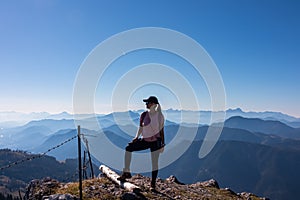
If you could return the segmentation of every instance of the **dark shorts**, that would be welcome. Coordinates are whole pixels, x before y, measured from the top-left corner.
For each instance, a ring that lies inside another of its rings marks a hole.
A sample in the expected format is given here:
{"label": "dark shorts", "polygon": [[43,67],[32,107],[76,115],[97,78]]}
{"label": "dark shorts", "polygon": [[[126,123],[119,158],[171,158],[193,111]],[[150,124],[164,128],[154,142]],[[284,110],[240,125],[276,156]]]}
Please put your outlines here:
{"label": "dark shorts", "polygon": [[157,141],[149,142],[142,139],[140,139],[135,142],[130,142],[126,147],[126,151],[130,152],[137,151],[145,150],[150,148],[151,152],[153,152],[159,150],[161,147],[161,141],[159,138]]}

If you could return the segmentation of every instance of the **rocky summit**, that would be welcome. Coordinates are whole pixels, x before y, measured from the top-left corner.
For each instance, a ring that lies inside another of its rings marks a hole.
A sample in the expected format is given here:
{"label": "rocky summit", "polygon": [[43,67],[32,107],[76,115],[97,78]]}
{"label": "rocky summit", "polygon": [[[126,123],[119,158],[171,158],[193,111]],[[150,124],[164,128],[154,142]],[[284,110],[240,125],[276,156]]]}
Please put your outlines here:
{"label": "rocky summit", "polygon": [[[244,200],[267,199],[265,198],[260,198],[253,194],[244,192],[242,193],[236,193],[227,188],[220,188],[217,182],[213,179],[203,182],[199,182],[187,185],[180,183],[173,175],[165,180],[157,179],[157,185],[156,190],[150,190],[150,178],[138,174],[127,180],[141,189],[140,191],[136,193],[125,190],[113,182],[103,174],[96,178],[83,181],[82,189],[83,199],[89,200],[100,199],[118,199],[129,200],[142,199],[140,200],[149,199],[187,199],[205,199],[211,200],[233,199]],[[46,178],[41,180],[32,180],[27,187],[25,197],[24,199],[31,200],[64,200],[79,199],[78,183],[71,182],[69,183],[61,183],[56,180],[50,178]]]}

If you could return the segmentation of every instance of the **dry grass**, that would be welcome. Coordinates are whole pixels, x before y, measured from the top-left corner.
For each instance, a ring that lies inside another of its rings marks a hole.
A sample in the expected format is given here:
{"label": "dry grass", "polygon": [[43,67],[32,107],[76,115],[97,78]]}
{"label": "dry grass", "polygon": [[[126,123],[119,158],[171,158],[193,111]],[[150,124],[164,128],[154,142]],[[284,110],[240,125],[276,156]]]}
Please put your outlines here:
{"label": "dry grass", "polygon": [[[112,184],[108,179],[102,178],[100,179],[95,179],[85,180],[82,182],[83,194],[83,199],[86,200],[94,200],[105,199],[112,200],[119,199],[119,198],[109,193],[104,189],[107,185],[111,185]],[[54,193],[59,194],[66,194],[66,193],[79,197],[79,184],[80,183],[77,182],[73,183],[68,183],[54,191]],[[91,193],[91,190],[87,190],[90,188],[95,188],[93,193]]]}

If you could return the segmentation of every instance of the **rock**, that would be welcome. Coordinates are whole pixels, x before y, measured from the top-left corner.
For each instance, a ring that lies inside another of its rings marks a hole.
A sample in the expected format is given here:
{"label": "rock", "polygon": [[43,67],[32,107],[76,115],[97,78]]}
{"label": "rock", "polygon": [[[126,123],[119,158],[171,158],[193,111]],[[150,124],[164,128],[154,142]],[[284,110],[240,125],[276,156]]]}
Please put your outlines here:
{"label": "rock", "polygon": [[173,175],[170,176],[170,177],[165,180],[171,182],[176,183],[182,185],[183,185],[185,184],[181,182]]}
{"label": "rock", "polygon": [[[227,199],[238,200],[245,200],[250,199],[255,200],[267,198],[260,198],[250,193],[244,193],[236,194],[230,188],[220,189],[218,183],[213,179],[203,182],[199,182],[191,184],[183,184],[174,176],[170,176],[167,180],[157,179],[155,192],[151,191],[150,188],[151,178],[140,175],[134,175],[129,181],[133,184],[137,185],[141,190],[141,193],[136,193],[123,189],[117,184],[116,184],[107,177],[100,177],[83,181],[83,194],[86,199],[97,199],[101,200],[108,199],[138,200],[153,199],[160,199],[165,200],[169,199],[192,200],[204,199],[211,200],[218,199],[223,200]],[[78,183],[60,183],[53,179],[34,180],[29,184],[27,193],[28,195],[26,200],[73,200],[78,199],[78,189],[74,193],[74,188],[78,188]]]}
{"label": "rock", "polygon": [[219,189],[219,186],[216,180],[212,179],[209,180],[204,182],[199,183],[203,186],[206,187],[213,187]]}
{"label": "rock", "polygon": [[121,199],[124,200],[142,200],[146,199],[142,196],[132,192],[128,193],[126,193],[122,195]]}
{"label": "rock", "polygon": [[72,195],[68,194],[53,194],[55,195],[45,196],[41,199],[43,200],[77,200],[77,198]]}
{"label": "rock", "polygon": [[51,195],[52,190],[59,187],[59,182],[56,180],[48,177],[41,180],[32,180],[27,186],[24,198],[25,200],[42,199],[45,195],[45,197]]}
{"label": "rock", "polygon": [[229,188],[228,188],[223,189],[231,194],[236,195],[237,195],[234,191]]}
{"label": "rock", "polygon": [[[252,200],[254,198],[258,198],[256,195],[248,192],[244,192],[236,194],[247,200]],[[259,198],[259,199],[264,200],[269,200],[269,198],[261,197],[263,198]]]}

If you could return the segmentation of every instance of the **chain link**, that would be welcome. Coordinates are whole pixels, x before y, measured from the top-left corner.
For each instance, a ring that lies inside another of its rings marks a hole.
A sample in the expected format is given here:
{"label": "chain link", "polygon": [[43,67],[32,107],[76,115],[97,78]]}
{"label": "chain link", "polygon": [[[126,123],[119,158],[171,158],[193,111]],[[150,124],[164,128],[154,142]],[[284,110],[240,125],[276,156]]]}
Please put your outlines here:
{"label": "chain link", "polygon": [[19,164],[29,161],[39,158],[43,157],[44,156],[48,153],[55,149],[56,149],[69,142],[77,137],[77,135],[61,143],[56,146],[49,149],[43,153],[38,155],[34,155],[30,157],[17,161],[7,165],[0,168],[0,172],[1,171],[5,169],[7,169]]}

